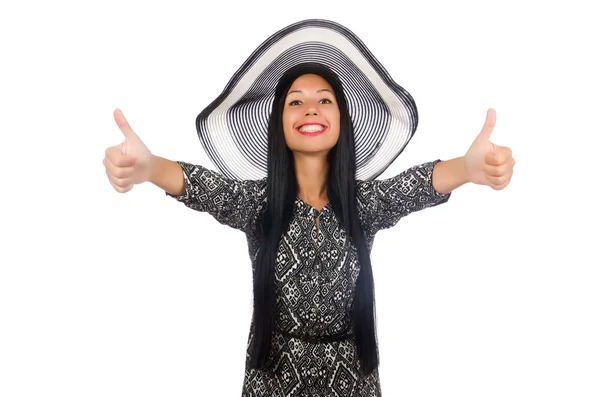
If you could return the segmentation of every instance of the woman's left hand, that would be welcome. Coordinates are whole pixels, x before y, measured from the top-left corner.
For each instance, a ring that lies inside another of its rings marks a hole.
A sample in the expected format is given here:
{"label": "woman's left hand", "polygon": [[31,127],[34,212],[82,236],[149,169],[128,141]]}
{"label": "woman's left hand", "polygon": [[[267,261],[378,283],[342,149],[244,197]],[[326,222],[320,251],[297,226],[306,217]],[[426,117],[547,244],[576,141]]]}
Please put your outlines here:
{"label": "woman's left hand", "polygon": [[496,145],[490,141],[490,137],[496,122],[496,113],[494,109],[489,109],[487,115],[485,123],[481,131],[467,152],[464,157],[467,174],[470,182],[477,184],[489,186],[496,190],[500,190],[504,188],[509,184],[513,174],[513,169],[515,162],[510,148]]}

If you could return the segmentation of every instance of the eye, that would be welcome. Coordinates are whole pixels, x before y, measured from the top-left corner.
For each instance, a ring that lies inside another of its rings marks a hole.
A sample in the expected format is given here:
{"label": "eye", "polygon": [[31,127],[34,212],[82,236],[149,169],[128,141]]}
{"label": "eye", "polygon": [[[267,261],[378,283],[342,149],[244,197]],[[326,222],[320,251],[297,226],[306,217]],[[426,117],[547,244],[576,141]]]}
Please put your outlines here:
{"label": "eye", "polygon": [[290,102],[289,101],[288,105],[291,106],[299,105],[300,103],[300,101],[298,100],[294,100]]}
{"label": "eye", "polygon": [[323,99],[319,102],[327,104],[329,104],[333,102],[329,99],[325,98],[326,99]]}

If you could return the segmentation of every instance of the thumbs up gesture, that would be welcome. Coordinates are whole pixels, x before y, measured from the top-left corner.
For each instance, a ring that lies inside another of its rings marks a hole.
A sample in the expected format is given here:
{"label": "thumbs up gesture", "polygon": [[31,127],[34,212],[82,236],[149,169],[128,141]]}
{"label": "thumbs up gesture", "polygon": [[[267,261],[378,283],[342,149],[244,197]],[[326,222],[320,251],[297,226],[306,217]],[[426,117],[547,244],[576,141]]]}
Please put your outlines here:
{"label": "thumbs up gesture", "polygon": [[150,172],[153,155],[142,141],[134,132],[129,125],[120,109],[114,110],[114,118],[117,124],[124,136],[124,140],[121,144],[107,148],[103,162],[110,183],[117,192],[124,193],[130,191],[135,184],[139,184],[150,180]]}
{"label": "thumbs up gesture", "polygon": [[481,131],[465,155],[465,165],[470,182],[477,184],[489,186],[496,190],[500,190],[504,188],[509,184],[513,174],[513,169],[515,162],[510,148],[496,145],[490,141],[490,137],[495,125],[496,119],[496,113],[494,109],[489,109],[487,115],[485,123]]}

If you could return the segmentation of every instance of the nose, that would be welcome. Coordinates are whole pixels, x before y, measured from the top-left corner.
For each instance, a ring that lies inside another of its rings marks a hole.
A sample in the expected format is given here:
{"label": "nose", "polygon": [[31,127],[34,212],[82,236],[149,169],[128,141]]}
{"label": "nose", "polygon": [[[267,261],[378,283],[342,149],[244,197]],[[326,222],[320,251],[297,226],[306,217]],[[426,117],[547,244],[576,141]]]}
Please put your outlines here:
{"label": "nose", "polygon": [[310,105],[306,110],[306,111],[305,115],[308,116],[314,115],[318,115],[318,112],[316,107],[312,105]]}

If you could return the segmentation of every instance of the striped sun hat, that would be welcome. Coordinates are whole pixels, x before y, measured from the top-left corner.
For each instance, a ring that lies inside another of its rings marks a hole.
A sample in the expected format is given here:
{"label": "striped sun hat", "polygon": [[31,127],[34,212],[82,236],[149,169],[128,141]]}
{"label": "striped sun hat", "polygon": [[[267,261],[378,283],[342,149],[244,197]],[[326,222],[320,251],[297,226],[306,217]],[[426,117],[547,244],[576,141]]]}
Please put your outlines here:
{"label": "striped sun hat", "polygon": [[388,73],[358,37],[345,27],[332,21],[311,19],[298,22],[284,28],[272,35],[255,50],[232,77],[219,97],[198,115],[196,122],[198,135],[207,154],[216,167],[227,177],[242,180],[257,180],[267,176],[267,127],[277,82],[287,69],[302,63],[312,62],[323,64],[337,74],[342,84],[347,100],[351,119],[354,127],[356,154],[356,179],[369,180],[378,177],[400,154],[413,136],[418,125],[418,115],[414,100],[408,92],[393,81]]}

